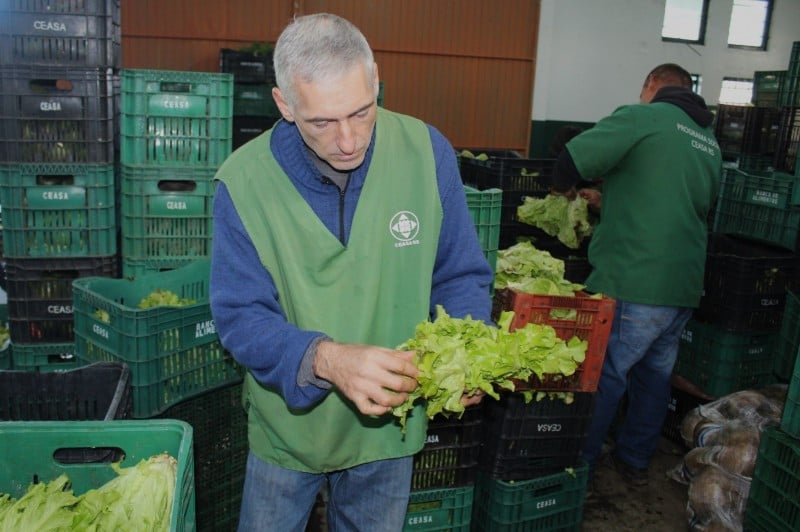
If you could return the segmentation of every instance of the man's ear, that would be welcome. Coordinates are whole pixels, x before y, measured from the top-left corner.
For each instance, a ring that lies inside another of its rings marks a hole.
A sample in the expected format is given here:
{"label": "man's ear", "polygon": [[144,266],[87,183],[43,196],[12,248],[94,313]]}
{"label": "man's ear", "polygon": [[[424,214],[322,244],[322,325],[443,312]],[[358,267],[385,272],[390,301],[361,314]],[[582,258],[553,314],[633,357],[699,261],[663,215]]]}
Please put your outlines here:
{"label": "man's ear", "polygon": [[277,107],[281,114],[284,119],[288,122],[294,122],[294,117],[287,103],[282,94],[281,90],[277,87],[272,87],[272,95]]}

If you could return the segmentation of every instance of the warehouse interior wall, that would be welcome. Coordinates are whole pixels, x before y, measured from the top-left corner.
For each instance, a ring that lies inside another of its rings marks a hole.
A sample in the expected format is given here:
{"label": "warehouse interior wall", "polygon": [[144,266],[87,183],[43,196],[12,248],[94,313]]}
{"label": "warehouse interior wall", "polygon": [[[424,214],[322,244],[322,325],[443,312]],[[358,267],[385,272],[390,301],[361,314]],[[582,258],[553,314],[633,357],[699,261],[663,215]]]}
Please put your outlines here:
{"label": "warehouse interior wall", "polygon": [[582,0],[541,0],[538,49],[533,98],[530,155],[540,155],[546,152],[548,138],[560,125],[573,123],[590,125],[611,112],[620,105],[637,102],[642,83],[647,73],[656,65],[667,62],[678,63],[692,73],[702,75],[701,94],[709,105],[717,105],[723,77],[753,78],[753,71],[770,70],[784,70],[788,67],[793,41],[800,41],[800,0],[774,0],[767,49],[763,51],[727,47],[727,39],[733,0],[710,0],[704,45],[661,41],[665,0],[604,0],[589,2]]}
{"label": "warehouse interior wall", "polygon": [[224,48],[238,49],[256,42],[274,42],[293,15],[329,11],[349,19],[363,31],[374,50],[384,88],[383,107],[421,118],[439,129],[459,148],[510,149],[525,153],[529,145],[540,0],[380,0],[140,0],[122,1],[122,60],[124,68],[181,70],[219,72],[219,49]]}

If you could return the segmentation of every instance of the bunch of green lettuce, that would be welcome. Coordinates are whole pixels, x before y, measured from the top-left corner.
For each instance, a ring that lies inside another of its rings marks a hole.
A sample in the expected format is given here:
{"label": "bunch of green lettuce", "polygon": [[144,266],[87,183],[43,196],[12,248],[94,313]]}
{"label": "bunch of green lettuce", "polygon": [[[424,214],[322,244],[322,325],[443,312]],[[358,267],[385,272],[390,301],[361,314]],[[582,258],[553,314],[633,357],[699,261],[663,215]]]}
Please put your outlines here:
{"label": "bunch of green lettuce", "polygon": [[177,461],[165,452],[140,461],[136,466],[124,468],[115,463],[111,465],[118,475],[99,487],[77,496],[73,492],[67,475],[63,474],[50,481],[32,484],[20,498],[15,500],[8,495],[0,495],[0,531],[25,531],[50,532],[76,530],[91,532],[118,530],[148,532],[169,530],[177,473]]}
{"label": "bunch of green lettuce", "polygon": [[538,227],[551,236],[556,236],[560,242],[572,249],[577,249],[584,238],[592,233],[592,226],[589,220],[588,205],[587,201],[579,196],[572,200],[560,195],[549,194],[543,198],[525,197],[523,203],[517,209],[517,219],[521,222]]}
{"label": "bunch of green lettuce", "polygon": [[498,251],[494,286],[496,290],[511,288],[525,293],[551,295],[571,296],[577,291],[582,290],[584,286],[564,279],[565,268],[564,261],[551,256],[549,252],[536,249],[530,242],[520,242],[510,247]]}
{"label": "bunch of green lettuce", "polygon": [[[509,330],[514,312],[502,312],[496,327],[468,317],[462,319],[450,317],[441,306],[437,306],[437,315],[434,321],[424,321],[417,325],[414,337],[403,343],[398,349],[415,350],[415,363],[419,370],[417,389],[411,393],[405,402],[393,409],[393,413],[404,427],[407,414],[418,400],[426,400],[426,415],[431,418],[440,413],[447,415],[463,413],[464,407],[460,401],[463,393],[472,394],[480,390],[495,398],[500,398],[497,389],[515,390],[514,380],[527,381],[534,375],[541,378],[546,374],[572,375],[585,358],[587,343],[576,337],[565,342],[557,337],[554,329],[548,325],[530,323],[513,331]],[[533,391],[525,392],[526,401],[532,398]]]}

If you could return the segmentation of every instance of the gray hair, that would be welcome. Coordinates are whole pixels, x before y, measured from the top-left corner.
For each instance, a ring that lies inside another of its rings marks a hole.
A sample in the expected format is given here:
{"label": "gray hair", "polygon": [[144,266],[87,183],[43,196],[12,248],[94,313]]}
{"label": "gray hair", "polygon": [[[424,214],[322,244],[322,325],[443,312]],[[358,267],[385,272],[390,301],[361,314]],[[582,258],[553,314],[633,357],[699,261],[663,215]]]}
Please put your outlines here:
{"label": "gray hair", "polygon": [[371,79],[374,74],[374,60],[372,51],[365,37],[357,27],[345,19],[332,14],[322,13],[297,17],[287,26],[278,39],[273,54],[276,83],[288,105],[292,107],[296,104],[295,80],[300,80],[306,83],[325,79],[333,75],[342,73],[357,63],[363,63]]}

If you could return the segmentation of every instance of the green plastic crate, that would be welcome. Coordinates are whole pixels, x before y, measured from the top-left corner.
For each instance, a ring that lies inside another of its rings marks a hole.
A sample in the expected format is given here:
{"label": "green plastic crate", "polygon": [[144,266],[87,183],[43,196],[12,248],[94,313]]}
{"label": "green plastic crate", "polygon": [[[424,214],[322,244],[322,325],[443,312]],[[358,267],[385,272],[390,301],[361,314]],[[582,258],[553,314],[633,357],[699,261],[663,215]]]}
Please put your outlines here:
{"label": "green plastic crate", "polygon": [[123,264],[123,276],[133,276],[173,269],[203,257],[210,257],[211,251],[213,197],[215,189],[214,170],[204,169],[143,168],[123,165],[121,171],[121,245]]}
{"label": "green plastic crate", "polygon": [[229,155],[232,147],[233,75],[228,73],[214,73],[179,71],[126,69],[122,71],[121,103],[120,156],[122,164],[137,165],[218,167]]}
{"label": "green plastic crate", "polygon": [[778,379],[784,382],[790,380],[793,374],[800,349],[800,297],[792,291],[787,291],[783,314],[781,322],[781,327],[775,343],[774,373]]}
{"label": "green plastic crate", "polygon": [[701,388],[708,395],[719,397],[743,389],[762,386],[774,382],[772,348],[776,334],[772,332],[731,332],[720,329],[712,325],[691,319],[682,333],[674,373],[686,377]]}
{"label": "green plastic crate", "polygon": [[500,223],[502,204],[502,190],[495,188],[480,190],[469,186],[465,186],[468,208],[476,228],[482,249],[494,272],[495,271],[499,243]]}
{"label": "green plastic crate", "polygon": [[[105,360],[126,362],[131,368],[135,417],[152,417],[173,404],[224,384],[239,381],[242,376],[242,369],[221,346],[211,314],[208,300],[210,260],[202,259],[175,270],[132,278],[112,279],[96,277],[77,279],[73,282],[75,350],[81,359],[90,362]],[[156,289],[167,290],[196,303],[179,307],[163,306],[145,309],[136,308],[139,302]]]}
{"label": "green plastic crate", "polygon": [[[0,422],[0,491],[17,498],[23,494],[33,480],[50,481],[65,473],[70,479],[74,493],[80,495],[113,479],[116,475],[109,462],[64,463],[58,459],[64,451],[110,449],[109,456],[117,457],[120,450],[124,456],[121,466],[129,467],[156,454],[166,452],[178,461],[175,495],[170,522],[170,532],[195,531],[195,505],[194,470],[191,425],[175,420],[151,420],[145,421],[117,420],[113,421],[72,421]],[[96,456],[97,452],[87,452],[87,456]]]}
{"label": "green plastic crate", "polygon": [[233,112],[235,116],[257,116],[280,117],[280,113],[272,96],[272,86],[265,84],[253,84],[235,83],[234,89]]}
{"label": "green plastic crate", "polygon": [[485,476],[480,476],[475,488],[475,500],[473,518],[474,529],[486,532],[498,532],[569,531],[580,532],[583,513],[583,506],[588,480],[588,464],[581,462],[577,467],[550,475],[538,477],[529,480],[508,482]]}
{"label": "green plastic crate", "polygon": [[471,526],[471,517],[473,502],[474,486],[458,488],[449,488],[418,491],[411,491],[408,508],[403,529],[404,532],[426,532],[435,531],[468,532]]}
{"label": "green plastic crate", "polygon": [[[787,395],[780,426],[789,435],[800,440],[800,365],[795,363],[794,372],[788,388]],[[800,348],[795,348],[795,358],[800,357]]]}
{"label": "green plastic crate", "polygon": [[115,177],[113,164],[19,164],[0,166],[0,203],[3,207],[3,244],[5,257],[24,258],[82,257],[114,255],[117,251],[115,201]]}
{"label": "green plastic crate", "polygon": [[55,371],[73,369],[87,364],[75,355],[75,347],[73,343],[33,343],[29,344],[13,343],[13,349],[12,368],[17,370],[36,371]]}
{"label": "green plastic crate", "polygon": [[800,231],[800,177],[777,172],[747,173],[735,168],[728,167],[724,169],[716,210],[714,225],[714,232],[738,235],[785,248],[793,251],[797,249],[798,235]]}
{"label": "green plastic crate", "polygon": [[787,73],[786,69],[778,71],[754,71],[754,77],[752,103],[759,107],[778,107],[780,96]]}
{"label": "green plastic crate", "polygon": [[158,418],[182,420],[193,427],[195,477],[195,489],[197,505],[197,532],[237,532],[248,450],[247,429],[247,417],[242,404],[242,383],[224,386],[179,403],[160,414]]}
{"label": "green plastic crate", "polygon": [[753,531],[793,531],[800,530],[800,458],[800,441],[787,434],[777,427],[769,427],[762,432],[758,455],[750,487],[744,518],[744,530]]}

